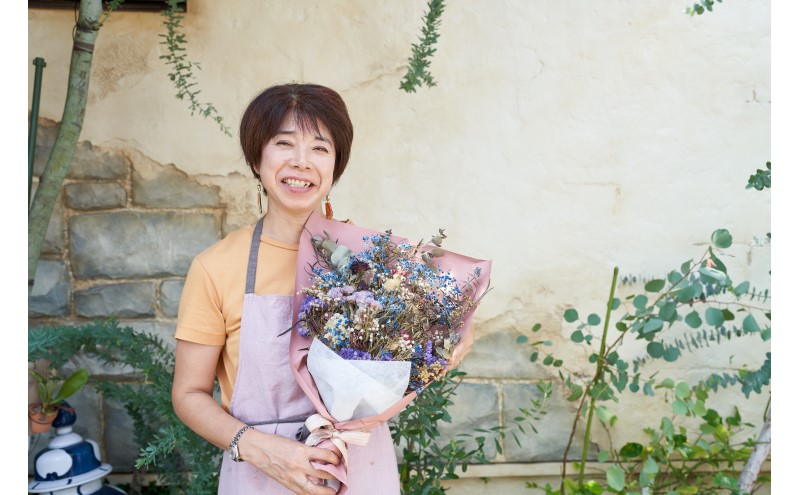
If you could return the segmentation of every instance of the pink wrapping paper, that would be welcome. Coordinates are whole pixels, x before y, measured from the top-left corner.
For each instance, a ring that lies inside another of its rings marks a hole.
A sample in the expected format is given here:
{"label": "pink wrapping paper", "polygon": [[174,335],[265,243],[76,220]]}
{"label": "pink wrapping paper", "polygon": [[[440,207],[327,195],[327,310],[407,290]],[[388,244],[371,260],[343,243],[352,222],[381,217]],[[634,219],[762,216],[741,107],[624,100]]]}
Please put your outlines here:
{"label": "pink wrapping paper", "polygon": [[[302,289],[311,285],[310,269],[318,260],[311,241],[311,236],[324,236],[323,230],[338,244],[346,245],[353,253],[361,252],[367,247],[362,237],[375,235],[381,232],[334,220],[328,220],[315,211],[309,217],[301,236],[296,267],[295,292],[293,304],[293,321],[297,322],[303,296]],[[368,431],[378,425],[387,421],[402,410],[417,396],[417,392],[411,392],[380,414],[338,423],[330,415],[320,397],[311,374],[307,370],[306,359],[312,340],[312,336],[302,337],[296,327],[291,330],[290,351],[290,362],[295,378],[315,407],[318,413],[333,423],[337,430],[357,430]],[[451,271],[452,275],[460,282],[466,281],[468,276],[477,267],[481,267],[481,274],[474,285],[473,297],[481,295],[488,289],[491,269],[491,261],[475,259],[445,250],[444,256],[434,258],[434,263],[444,271]],[[346,469],[342,462],[337,466],[314,463],[315,467],[326,471],[332,474],[343,483],[340,494],[345,495],[347,482]],[[463,338],[468,330],[476,308],[472,308],[457,331]],[[325,440],[316,446],[339,452],[332,442]],[[404,238],[392,235],[393,242],[408,242]],[[431,249],[432,245],[422,247],[423,251]]]}

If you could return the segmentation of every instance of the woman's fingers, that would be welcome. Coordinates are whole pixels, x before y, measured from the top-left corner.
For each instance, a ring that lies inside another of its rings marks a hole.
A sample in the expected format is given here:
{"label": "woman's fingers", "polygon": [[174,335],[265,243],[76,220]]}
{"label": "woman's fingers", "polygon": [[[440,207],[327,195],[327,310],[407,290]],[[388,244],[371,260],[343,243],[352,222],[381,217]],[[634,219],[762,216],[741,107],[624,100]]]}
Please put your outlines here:
{"label": "woman's fingers", "polygon": [[332,451],[324,448],[311,447],[312,451],[309,456],[309,460],[324,463],[335,465],[339,465],[340,459],[338,455]]}

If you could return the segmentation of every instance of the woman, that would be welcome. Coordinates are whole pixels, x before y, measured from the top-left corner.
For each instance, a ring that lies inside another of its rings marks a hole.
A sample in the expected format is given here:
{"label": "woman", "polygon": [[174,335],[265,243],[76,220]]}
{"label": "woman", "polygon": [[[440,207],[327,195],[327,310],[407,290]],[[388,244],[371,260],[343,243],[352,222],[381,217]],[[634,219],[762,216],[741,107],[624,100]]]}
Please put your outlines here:
{"label": "woman", "polygon": [[[307,217],[320,206],[347,166],[354,131],[342,98],[332,89],[312,84],[289,84],[267,88],[248,105],[240,124],[240,141],[244,156],[259,184],[259,205],[262,186],[268,199],[268,210],[255,226],[241,227],[197,256],[191,265],[182,294],[176,332],[176,361],[172,396],[175,412],[192,430],[230,454],[223,457],[219,494],[300,494],[331,495],[337,492],[327,485],[333,476],[312,466],[311,461],[339,464],[339,456],[326,449],[307,446],[294,438],[306,418],[316,412],[294,379],[289,364],[289,335],[283,332],[292,326],[292,302],[298,242]],[[387,424],[374,428],[368,446],[349,446],[348,495],[400,494],[395,452]],[[215,373],[221,387],[221,406],[212,396]],[[465,341],[452,361],[456,364],[472,342]]]}

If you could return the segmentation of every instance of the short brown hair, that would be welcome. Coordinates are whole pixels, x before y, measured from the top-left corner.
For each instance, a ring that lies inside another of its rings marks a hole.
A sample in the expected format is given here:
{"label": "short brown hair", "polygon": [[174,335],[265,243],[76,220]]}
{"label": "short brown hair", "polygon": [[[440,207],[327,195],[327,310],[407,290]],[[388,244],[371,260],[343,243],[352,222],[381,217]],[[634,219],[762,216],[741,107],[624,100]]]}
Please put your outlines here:
{"label": "short brown hair", "polygon": [[299,126],[304,130],[312,129],[319,133],[318,122],[323,124],[331,133],[335,150],[335,165],[333,175],[334,185],[344,171],[349,159],[350,150],[353,138],[353,127],[345,103],[337,92],[329,88],[315,84],[299,84],[293,83],[269,87],[260,93],[250,102],[243,115],[240,126],[240,142],[244,157],[255,177],[259,178],[257,171],[264,145],[280,130],[280,126],[285,117],[291,112]]}

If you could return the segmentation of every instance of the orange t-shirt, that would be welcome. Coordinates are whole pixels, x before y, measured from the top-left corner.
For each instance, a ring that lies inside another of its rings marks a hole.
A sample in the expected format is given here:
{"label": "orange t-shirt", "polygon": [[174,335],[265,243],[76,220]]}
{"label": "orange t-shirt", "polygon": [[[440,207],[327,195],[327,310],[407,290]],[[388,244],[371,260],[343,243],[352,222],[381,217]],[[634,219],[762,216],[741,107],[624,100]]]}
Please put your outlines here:
{"label": "orange t-shirt", "polygon": [[[223,346],[216,371],[221,391],[221,404],[228,412],[238,370],[240,330],[246,280],[247,266],[254,225],[237,229],[195,257],[188,272],[180,301],[175,338],[205,345]],[[258,256],[255,293],[259,295],[292,295],[295,288],[295,273],[298,245],[283,243],[266,237],[262,234]]]}

